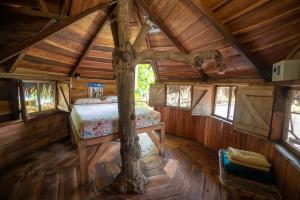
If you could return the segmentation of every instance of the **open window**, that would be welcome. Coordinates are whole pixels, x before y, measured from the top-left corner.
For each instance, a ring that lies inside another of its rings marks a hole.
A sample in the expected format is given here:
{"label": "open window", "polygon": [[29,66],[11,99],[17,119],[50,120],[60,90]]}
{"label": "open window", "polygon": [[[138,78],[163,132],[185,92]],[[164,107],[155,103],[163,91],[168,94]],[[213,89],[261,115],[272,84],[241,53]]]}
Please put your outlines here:
{"label": "open window", "polygon": [[233,120],[235,105],[235,99],[236,91],[237,87],[233,86],[216,86],[215,97],[214,111],[213,114],[218,117],[222,118],[226,120],[231,121]]}
{"label": "open window", "polygon": [[293,148],[299,152],[300,152],[300,90],[290,90],[289,95],[287,110],[286,115],[285,129],[284,140],[285,141]]}
{"label": "open window", "polygon": [[64,111],[69,111],[70,98],[69,83],[58,83],[54,81],[23,81],[22,84],[21,94],[23,117],[26,120],[29,116],[29,118],[35,116],[58,110],[58,109]]}
{"label": "open window", "polygon": [[166,100],[166,105],[168,106],[181,108],[190,109],[191,107],[191,96],[192,86],[174,85],[167,85]]}
{"label": "open window", "polygon": [[25,108],[26,114],[29,115],[41,113],[46,111],[55,110],[56,108],[56,84],[55,82],[33,81],[24,81],[23,84],[23,89]]}

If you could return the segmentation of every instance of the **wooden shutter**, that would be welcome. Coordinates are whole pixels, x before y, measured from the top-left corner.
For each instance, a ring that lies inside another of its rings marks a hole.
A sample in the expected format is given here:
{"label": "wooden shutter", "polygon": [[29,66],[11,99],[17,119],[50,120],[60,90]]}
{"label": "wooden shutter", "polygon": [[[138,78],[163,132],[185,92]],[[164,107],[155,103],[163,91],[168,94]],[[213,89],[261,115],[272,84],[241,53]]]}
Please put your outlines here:
{"label": "wooden shutter", "polygon": [[253,135],[260,136],[258,137],[266,138],[269,136],[273,105],[274,97],[274,86],[244,86],[242,87],[238,87],[237,94],[237,98],[235,107],[234,122],[234,129],[238,131]]}
{"label": "wooden shutter", "polygon": [[150,86],[149,103],[150,106],[165,106],[166,95],[165,90],[165,84],[151,84]]}
{"label": "wooden shutter", "polygon": [[57,83],[57,95],[58,99],[57,101],[58,105],[57,107],[58,109],[63,111],[68,112],[70,111],[70,87],[68,83]]}
{"label": "wooden shutter", "polygon": [[213,87],[211,86],[206,86],[194,85],[193,88],[192,108],[192,115],[209,116],[211,115],[212,109],[212,95]]}

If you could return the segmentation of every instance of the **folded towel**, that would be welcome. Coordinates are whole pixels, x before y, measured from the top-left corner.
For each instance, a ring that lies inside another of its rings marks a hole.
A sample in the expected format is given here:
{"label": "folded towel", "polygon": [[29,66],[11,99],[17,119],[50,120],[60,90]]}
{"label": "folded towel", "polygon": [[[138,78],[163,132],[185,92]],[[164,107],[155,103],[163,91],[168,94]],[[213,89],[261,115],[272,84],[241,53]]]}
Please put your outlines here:
{"label": "folded towel", "polygon": [[220,157],[221,155],[221,161],[224,168],[224,170],[237,176],[243,177],[269,184],[273,183],[275,179],[272,173],[271,172],[267,172],[251,168],[242,166],[234,163],[231,163],[227,155],[227,150],[221,150]]}
{"label": "folded towel", "polygon": [[255,169],[260,170],[267,172],[271,171],[270,170],[270,168],[263,167],[254,165],[252,165],[238,161],[237,161],[233,159],[228,155],[226,156],[228,156],[228,160],[232,163],[246,167],[247,167]]}
{"label": "folded towel", "polygon": [[238,164],[242,163],[246,165],[252,166],[256,166],[260,167],[267,168],[271,167],[271,165],[266,159],[264,156],[258,153],[247,151],[235,149],[231,147],[229,147],[228,150],[228,155],[229,159],[238,163]]}

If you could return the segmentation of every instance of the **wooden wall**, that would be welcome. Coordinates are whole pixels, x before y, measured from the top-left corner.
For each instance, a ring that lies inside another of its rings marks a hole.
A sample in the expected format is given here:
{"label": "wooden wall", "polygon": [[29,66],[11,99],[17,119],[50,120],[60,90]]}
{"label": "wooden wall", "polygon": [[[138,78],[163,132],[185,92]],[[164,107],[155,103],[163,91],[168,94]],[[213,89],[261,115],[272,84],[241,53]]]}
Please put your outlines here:
{"label": "wooden wall", "polygon": [[86,79],[82,78],[79,80],[73,78],[72,80],[71,93],[71,98],[72,102],[77,98],[81,98],[88,97],[88,84],[89,82],[102,83],[104,84],[104,95],[117,95],[117,91],[115,81],[113,80],[106,80],[90,79]]}
{"label": "wooden wall", "polygon": [[0,125],[0,169],[6,166],[15,162],[20,158],[26,154],[33,152],[38,149],[65,137],[69,135],[68,120],[67,113],[60,112],[58,113],[34,119],[31,120],[25,123],[22,121],[17,122],[3,126]]}
{"label": "wooden wall", "polygon": [[230,146],[241,149],[253,151],[261,153],[267,157],[267,159],[271,161],[273,165],[277,179],[276,184],[284,199],[294,200],[300,199],[300,171],[282,154],[275,147],[269,140],[260,139],[256,137],[238,132],[233,130],[232,124],[212,117],[192,116],[189,110],[178,109],[166,107],[157,107],[156,110],[160,112],[162,116],[162,121],[166,123],[166,132],[173,135],[196,140],[201,144],[202,144],[206,147],[216,151],[222,148],[226,148]]}

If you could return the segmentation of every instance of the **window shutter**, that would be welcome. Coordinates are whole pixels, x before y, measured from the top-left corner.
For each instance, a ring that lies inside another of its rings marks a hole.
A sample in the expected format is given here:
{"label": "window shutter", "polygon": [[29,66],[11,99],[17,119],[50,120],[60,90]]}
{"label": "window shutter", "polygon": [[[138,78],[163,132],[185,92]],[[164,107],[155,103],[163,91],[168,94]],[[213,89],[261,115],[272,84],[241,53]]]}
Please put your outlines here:
{"label": "window shutter", "polygon": [[242,87],[238,87],[237,94],[237,98],[235,107],[234,124],[234,130],[235,130],[260,137],[265,138],[269,136],[273,105],[274,97],[274,86],[244,86]]}
{"label": "window shutter", "polygon": [[151,84],[150,86],[149,103],[150,106],[165,106],[166,95],[165,90],[165,84]]}
{"label": "window shutter", "polygon": [[70,87],[68,83],[57,83],[57,90],[58,98],[57,103],[58,103],[57,107],[58,109],[63,111],[68,112],[70,111]]}
{"label": "window shutter", "polygon": [[209,116],[211,115],[212,109],[212,93],[213,89],[212,86],[206,86],[194,85],[193,88],[192,108],[192,115]]}

